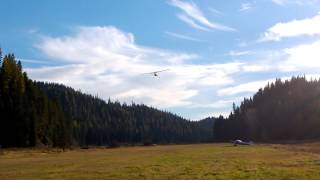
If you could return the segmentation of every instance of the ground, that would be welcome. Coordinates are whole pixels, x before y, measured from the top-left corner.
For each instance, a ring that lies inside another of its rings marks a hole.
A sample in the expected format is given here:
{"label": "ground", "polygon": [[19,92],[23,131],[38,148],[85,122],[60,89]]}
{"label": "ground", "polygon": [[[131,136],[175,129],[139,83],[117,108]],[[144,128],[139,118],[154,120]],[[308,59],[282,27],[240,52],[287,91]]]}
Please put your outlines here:
{"label": "ground", "polygon": [[110,149],[100,148],[67,150],[66,152],[62,152],[55,150],[33,149],[4,150],[0,156],[0,179],[227,179],[320,179],[320,144],[280,145],[274,145],[268,144],[264,145],[244,146],[239,146],[235,147],[230,144],[196,144],[194,145],[161,145],[146,147],[127,147]]}

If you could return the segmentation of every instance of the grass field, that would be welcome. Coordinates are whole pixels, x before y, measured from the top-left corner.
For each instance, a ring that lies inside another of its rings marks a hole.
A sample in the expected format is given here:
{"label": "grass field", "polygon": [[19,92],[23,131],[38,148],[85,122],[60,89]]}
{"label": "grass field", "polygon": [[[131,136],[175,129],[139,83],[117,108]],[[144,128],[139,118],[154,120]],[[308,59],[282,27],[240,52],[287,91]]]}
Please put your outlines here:
{"label": "grass field", "polygon": [[52,150],[31,149],[7,150],[0,155],[0,179],[229,179],[320,179],[320,144],[288,145],[267,145],[239,146],[235,147],[229,144],[197,144],[195,145],[163,145],[147,147],[127,147],[112,149],[97,148],[85,150],[69,150],[65,152],[59,152]]}

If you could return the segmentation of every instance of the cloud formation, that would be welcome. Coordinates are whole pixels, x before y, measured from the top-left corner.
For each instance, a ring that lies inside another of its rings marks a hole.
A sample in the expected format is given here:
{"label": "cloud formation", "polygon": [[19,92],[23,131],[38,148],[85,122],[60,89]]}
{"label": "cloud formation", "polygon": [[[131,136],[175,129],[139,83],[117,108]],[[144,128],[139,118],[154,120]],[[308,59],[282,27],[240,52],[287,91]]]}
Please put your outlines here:
{"label": "cloud formation", "polygon": [[230,87],[224,88],[221,89],[217,91],[218,96],[227,96],[236,95],[242,93],[253,93],[257,92],[258,89],[264,87],[269,81],[273,81],[271,80],[262,80],[260,81],[256,81],[245,83],[238,85]]}
{"label": "cloud formation", "polygon": [[250,55],[254,53],[255,52],[249,51],[237,51],[231,50],[229,53],[230,56],[241,56]]}
{"label": "cloud formation", "polygon": [[181,34],[170,32],[169,33],[168,31],[164,33],[172,37],[174,37],[180,39],[182,39],[192,41],[200,42],[204,42],[205,41],[195,38],[193,38],[193,37]]}
{"label": "cloud formation", "polygon": [[[268,83],[275,82],[276,78],[272,78],[274,79],[261,80],[248,82],[249,83],[244,83],[234,86],[220,89],[217,93],[220,96],[228,96],[235,95],[243,93],[248,93],[252,94],[257,92],[260,88],[264,88]],[[292,77],[282,77],[281,80],[284,81],[289,79]]]}
{"label": "cloud formation", "polygon": [[278,23],[273,26],[267,30],[259,41],[279,41],[284,38],[296,37],[306,35],[311,36],[316,35],[320,35],[320,25],[319,27],[320,21],[320,15],[316,15],[316,16],[309,18],[299,20],[295,20],[283,23]]}
{"label": "cloud formation", "polygon": [[[133,34],[124,32],[112,26],[94,26],[92,27],[80,27],[76,29],[74,34],[58,37],[43,36],[36,47],[49,57],[60,61],[61,66],[50,66],[39,68],[30,68],[26,70],[33,79],[44,81],[51,81],[65,84],[89,93],[97,95],[105,99],[111,98],[129,103],[133,101],[137,103],[143,103],[157,107],[163,108],[172,107],[179,107],[196,103],[195,97],[201,92],[203,88],[212,88],[221,87],[232,84],[234,81],[232,77],[233,74],[241,71],[242,63],[235,63],[195,65],[188,61],[199,57],[194,54],[184,53],[149,47],[141,46],[135,43]],[[142,73],[169,68],[171,70],[161,73],[159,79]]]}
{"label": "cloud formation", "polygon": [[[280,72],[320,67],[318,62],[320,45],[319,41],[309,44],[300,45],[284,49],[271,59],[276,59],[280,57],[285,57],[283,61],[271,62],[267,61],[231,61],[219,64],[209,63],[205,64],[195,63],[200,57],[195,54],[143,46],[136,43],[134,35],[120,30],[112,26],[93,26],[89,27],[78,27],[69,35],[54,37],[43,35],[36,47],[47,56],[59,62],[45,67],[37,67],[26,69],[31,78],[38,80],[62,83],[91,94],[97,95],[106,100],[110,97],[114,100],[129,103],[133,102],[145,104],[160,108],[183,108],[187,107],[198,108],[202,105],[206,109],[210,108],[212,113],[225,112],[228,105],[232,104],[231,100],[236,96],[255,92],[275,79],[253,81],[249,79],[238,81],[237,76],[253,73],[276,71]],[[256,56],[257,52],[249,50],[245,51],[230,51],[230,55],[235,57],[244,56]],[[142,73],[169,68],[171,70],[161,73],[159,79]],[[203,112],[194,113],[193,117],[199,117]]]}
{"label": "cloud formation", "polygon": [[252,4],[250,3],[242,3],[240,8],[239,11],[241,12],[250,10],[252,8]]}
{"label": "cloud formation", "polygon": [[208,20],[198,6],[193,2],[189,2],[178,0],[170,0],[169,4],[176,7],[180,9],[184,13],[178,14],[178,18],[194,28],[205,31],[213,30],[232,31],[236,31],[235,29],[221,24],[212,22]]}
{"label": "cloud formation", "polygon": [[319,62],[320,56],[320,40],[319,40],[309,44],[303,44],[299,45],[289,48],[284,49],[283,52],[287,55],[287,59],[281,65],[282,70],[287,71],[295,71],[303,69],[310,69],[319,68],[320,66],[320,60]]}

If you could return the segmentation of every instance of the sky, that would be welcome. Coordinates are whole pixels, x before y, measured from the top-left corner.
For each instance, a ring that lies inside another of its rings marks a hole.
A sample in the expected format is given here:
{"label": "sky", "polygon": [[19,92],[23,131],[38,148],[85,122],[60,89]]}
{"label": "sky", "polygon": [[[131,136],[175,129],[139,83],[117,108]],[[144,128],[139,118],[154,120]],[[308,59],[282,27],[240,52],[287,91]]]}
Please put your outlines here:
{"label": "sky", "polygon": [[[129,104],[133,103],[141,103],[177,114],[191,120],[198,120],[209,116],[228,115],[232,108],[232,103],[239,105],[243,98],[252,96],[256,91],[277,78],[287,79],[292,76],[304,75],[308,78],[320,78],[320,0],[237,0],[233,1],[211,0],[97,0],[56,0],[52,1],[32,0],[27,1],[9,0],[1,0],[0,46],[5,53],[13,53],[22,62],[24,69],[33,80],[62,83],[77,90],[97,96],[105,100],[109,99]],[[145,73],[169,68],[155,77]]]}

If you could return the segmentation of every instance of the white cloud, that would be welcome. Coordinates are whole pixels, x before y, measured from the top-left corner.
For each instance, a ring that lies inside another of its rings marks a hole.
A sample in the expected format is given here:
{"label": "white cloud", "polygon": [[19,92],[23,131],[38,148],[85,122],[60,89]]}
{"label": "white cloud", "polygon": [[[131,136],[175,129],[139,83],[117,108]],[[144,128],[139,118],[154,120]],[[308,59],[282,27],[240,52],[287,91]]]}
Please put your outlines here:
{"label": "white cloud", "polygon": [[292,71],[302,69],[308,69],[319,68],[320,66],[320,40],[317,41],[310,44],[304,44],[300,45],[290,48],[285,49],[284,52],[288,56],[286,60],[287,61],[282,62],[280,68],[284,71]]}
{"label": "white cloud", "polygon": [[[276,78],[272,78],[274,79],[261,80],[244,83],[234,86],[223,88],[218,90],[217,92],[218,96],[232,96],[243,93],[248,94],[249,92],[249,96],[251,96],[255,93],[261,88],[263,89],[268,83],[271,83],[276,81]],[[297,74],[294,76],[305,76],[308,81],[320,78],[320,74]],[[282,82],[287,81],[285,80],[289,80],[293,77],[283,76],[285,77],[277,77],[280,78]],[[241,96],[242,99],[238,99],[241,97],[235,98],[237,99],[233,102],[241,101],[244,97],[245,96]]]}
{"label": "white cloud", "polygon": [[227,117],[229,116],[231,111],[222,111],[220,112],[216,112],[204,113],[198,116],[199,117],[195,118],[200,120],[208,117],[219,117],[221,115],[226,118]]}
{"label": "white cloud", "polygon": [[[233,95],[241,93],[254,93],[261,87],[265,86],[269,80],[258,81],[237,85],[233,77],[247,73],[268,71],[277,69],[278,65],[272,66],[263,63],[237,62],[233,62],[218,64],[193,64],[194,60],[200,57],[196,54],[186,53],[138,45],[135,41],[134,35],[130,33],[124,32],[112,26],[95,26],[93,27],[79,27],[70,35],[56,37],[44,36],[36,46],[40,50],[51,59],[58,60],[60,65],[26,69],[32,79],[62,83],[84,92],[96,95],[106,100],[110,97],[114,100],[116,99],[122,102],[131,102],[142,103],[159,108],[178,108],[195,107],[200,104],[205,108],[213,108],[216,112],[225,111],[228,105],[232,104],[231,99]],[[171,69],[168,71],[161,73],[159,77],[154,77],[143,73],[162,69]],[[249,51],[235,51],[230,53],[234,55],[250,55],[257,52]],[[298,50],[291,49],[287,49],[286,53],[296,57]],[[192,116],[195,117],[204,112],[195,112]],[[203,96],[209,96],[212,98],[204,99]],[[319,45],[315,44],[313,48],[317,49]],[[229,99],[219,99],[223,96]]]}
{"label": "white cloud", "polygon": [[239,11],[241,12],[250,10],[252,8],[252,4],[250,3],[242,3],[240,8]]}
{"label": "white cloud", "polygon": [[242,56],[247,55],[251,55],[255,52],[249,51],[233,51],[233,50],[229,52],[229,55],[232,56]]}
{"label": "white cloud", "polygon": [[217,91],[218,96],[228,96],[235,95],[241,93],[253,93],[257,92],[258,89],[263,87],[271,80],[263,80],[261,81],[257,81],[246,83],[231,87],[221,89]]}
{"label": "white cloud", "polygon": [[[149,101],[149,104],[151,104],[154,106],[159,107],[166,106],[164,107],[171,106],[183,106],[191,104],[191,102],[186,100],[198,94],[198,90],[192,90],[180,89],[178,88],[174,90],[177,91],[173,93],[171,88],[169,87],[164,87],[164,88],[160,90],[157,88],[147,87],[141,87],[143,88],[129,90],[125,92],[117,94],[116,96],[121,99],[123,98],[126,99],[130,99],[136,102],[142,99],[145,99]],[[176,97],[183,97],[183,99],[179,98]],[[141,103],[145,103],[142,100]]]}
{"label": "white cloud", "polygon": [[220,100],[218,101],[217,101],[211,104],[209,104],[209,107],[216,108],[228,108],[232,107],[232,102],[233,104],[234,100]]}
{"label": "white cloud", "polygon": [[[231,111],[224,111],[222,112],[218,112],[212,113],[210,117],[219,117],[221,115],[226,118],[229,116]],[[208,117],[207,115],[206,117]]]}
{"label": "white cloud", "polygon": [[317,79],[319,80],[320,76],[320,74],[307,74],[306,73],[305,78],[309,81]]}
{"label": "white cloud", "polygon": [[171,32],[165,32],[167,35],[177,38],[186,40],[200,42],[204,42],[202,40],[195,38],[185,35]]}
{"label": "white cloud", "polygon": [[218,109],[222,110],[220,109],[226,109],[224,108],[230,109],[232,106],[232,104],[243,100],[243,97],[234,97],[233,99],[229,99],[227,100],[223,99],[215,101],[212,102],[214,103],[207,104],[201,103],[203,104],[195,104],[191,106],[188,107],[192,108],[196,108],[194,107],[198,108],[200,107],[201,108],[207,108]]}
{"label": "white cloud", "polygon": [[271,79],[272,80],[268,79],[270,80],[252,81],[254,82],[245,83],[235,86],[221,89],[216,93],[220,96],[229,96],[238,94],[243,93],[253,93],[257,92],[259,88],[262,88],[269,82],[273,80]]}
{"label": "white cloud", "polygon": [[170,0],[169,4],[176,7],[180,9],[185,13],[181,14],[178,14],[178,18],[193,27],[202,30],[206,31],[209,29],[214,30],[214,29],[218,30],[227,31],[236,31],[233,28],[209,21],[205,16],[198,6],[195,3],[191,2],[187,2],[179,0]]}
{"label": "white cloud", "polygon": [[243,71],[248,72],[259,72],[268,71],[272,69],[273,68],[269,65],[265,64],[264,65],[260,64],[249,64],[242,66]]}
{"label": "white cloud", "polygon": [[308,73],[317,71],[320,66],[320,38],[316,38],[318,39],[310,43],[305,43],[292,46],[288,48],[273,50],[243,51],[230,51],[228,55],[236,57],[244,57],[241,59],[249,59],[246,61],[242,61],[241,71],[249,73],[252,72],[273,72],[278,74],[292,72],[290,73],[303,72]]}
{"label": "white cloud", "polygon": [[320,15],[316,15],[315,17],[298,20],[295,20],[283,23],[278,23],[272,27],[267,30],[260,39],[259,41],[278,41],[284,38],[296,37],[306,35],[312,36],[315,35],[320,35]]}
{"label": "white cloud", "polygon": [[291,2],[287,0],[273,0],[271,1],[279,5],[282,5],[288,2]]}
{"label": "white cloud", "polygon": [[[275,82],[276,78],[272,79],[270,79],[264,80],[254,81],[246,83],[241,84],[236,86],[229,87],[218,90],[217,94],[220,96],[229,96],[238,94],[243,93],[253,93],[257,92],[260,88],[264,88],[268,83]],[[288,80],[292,77],[281,77],[282,82],[283,81]]]}
{"label": "white cloud", "polygon": [[194,28],[197,29],[204,31],[211,31],[211,30],[207,28],[197,24],[196,22],[187,16],[183,14],[178,14],[177,17],[181,20],[189,25]]}
{"label": "white cloud", "polygon": [[[201,92],[202,88],[224,87],[233,83],[232,74],[241,71],[242,63],[209,64],[199,65],[191,64],[187,61],[199,57],[195,54],[181,53],[168,50],[142,46],[135,43],[133,34],[124,32],[112,26],[99,27],[98,25],[93,27],[81,27],[76,29],[74,34],[60,37],[54,37],[44,36],[36,46],[40,50],[49,57],[60,61],[61,66],[52,66],[26,69],[31,78],[43,81],[50,81],[62,83],[88,93],[97,95],[104,99],[112,98],[129,103],[133,101],[139,103],[143,103],[161,108],[183,106],[198,103],[194,99]],[[160,77],[153,77],[142,73],[169,68],[170,70],[160,74]]]}

